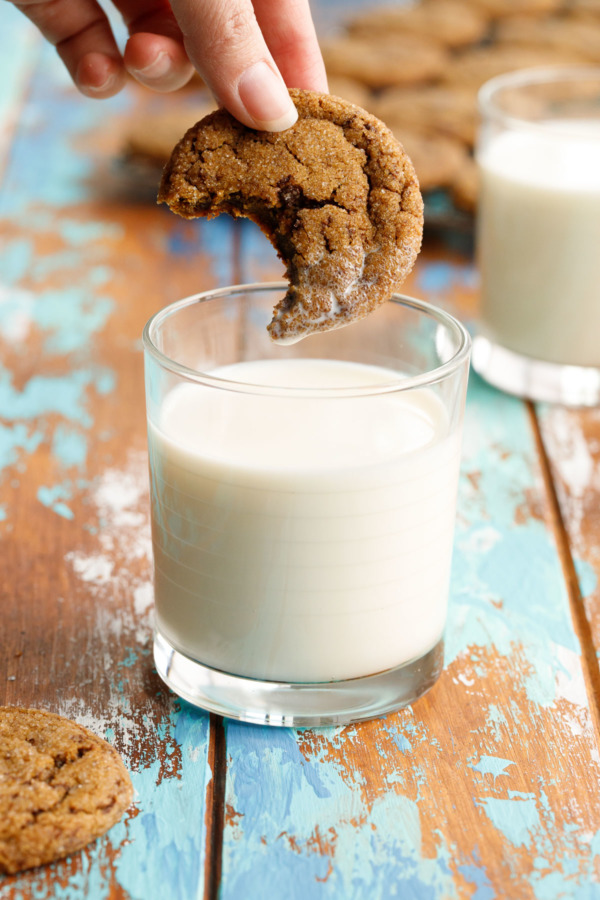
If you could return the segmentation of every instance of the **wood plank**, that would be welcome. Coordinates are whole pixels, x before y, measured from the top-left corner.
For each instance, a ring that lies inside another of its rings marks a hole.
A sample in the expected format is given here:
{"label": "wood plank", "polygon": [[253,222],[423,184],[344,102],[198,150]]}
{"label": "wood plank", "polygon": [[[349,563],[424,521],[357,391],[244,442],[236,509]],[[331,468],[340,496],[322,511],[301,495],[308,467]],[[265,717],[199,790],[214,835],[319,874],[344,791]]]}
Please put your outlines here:
{"label": "wood plank", "polygon": [[[447,641],[447,667],[437,687],[413,707],[380,720],[346,728],[272,731],[236,723],[226,724],[229,763],[221,898],[280,896],[304,898],[467,897],[553,898],[600,895],[599,766],[597,735],[586,692],[578,640],[571,620],[568,596],[551,528],[550,512],[526,405],[489,388],[473,376],[469,392]],[[406,290],[458,309],[472,310],[477,286],[468,260],[450,260],[436,249],[426,249]],[[255,273],[259,235],[246,229],[245,270]]]}
{"label": "wood plank", "polygon": [[579,604],[589,624],[590,637],[596,659],[596,677],[598,677],[597,660],[600,653],[600,409],[569,409],[557,406],[541,405],[537,411],[544,448],[548,456],[556,489],[561,519],[569,540],[572,561],[577,580],[574,590],[574,602]]}
{"label": "wood plank", "polygon": [[21,123],[14,138],[0,197],[0,534],[2,542],[0,704],[43,707],[76,719],[115,744],[131,770],[136,801],[124,820],[80,855],[19,876],[0,878],[1,900],[26,898],[188,898],[203,893],[206,842],[212,827],[206,796],[211,787],[208,715],[181,703],[164,688],[153,669],[151,651],[151,569],[141,333],[144,322],[157,309],[180,296],[230,280],[234,245],[229,223],[215,223],[210,229],[178,220],[166,211],[127,193],[129,174],[118,167],[123,131],[129,118],[149,102],[146,92],[133,90],[104,103],[84,99],[71,87],[52,48],[45,47]]}

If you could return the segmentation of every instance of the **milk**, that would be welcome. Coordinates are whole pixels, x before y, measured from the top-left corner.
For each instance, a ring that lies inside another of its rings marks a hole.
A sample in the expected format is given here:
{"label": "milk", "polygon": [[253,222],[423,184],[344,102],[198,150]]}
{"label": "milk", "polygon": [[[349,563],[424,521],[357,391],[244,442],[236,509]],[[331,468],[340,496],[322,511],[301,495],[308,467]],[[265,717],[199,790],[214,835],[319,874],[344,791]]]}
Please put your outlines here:
{"label": "milk", "polygon": [[493,138],[479,153],[481,188],[478,221],[478,249],[482,280],[482,318],[492,340],[512,350],[539,360],[582,366],[600,366],[600,121],[562,121],[523,130],[508,130]]}
{"label": "milk", "polygon": [[377,389],[398,381],[398,373],[361,364],[311,359],[277,360],[239,363],[214,370],[213,377],[248,384],[287,386],[286,396],[246,393],[189,383],[177,385],[164,399],[157,422],[148,424],[151,464],[156,626],[174,648],[207,666],[242,676],[279,681],[314,682],[352,678],[379,672],[420,657],[440,640],[445,622],[459,460],[459,436],[451,432],[443,404],[430,389],[325,399],[313,394],[359,386]]}

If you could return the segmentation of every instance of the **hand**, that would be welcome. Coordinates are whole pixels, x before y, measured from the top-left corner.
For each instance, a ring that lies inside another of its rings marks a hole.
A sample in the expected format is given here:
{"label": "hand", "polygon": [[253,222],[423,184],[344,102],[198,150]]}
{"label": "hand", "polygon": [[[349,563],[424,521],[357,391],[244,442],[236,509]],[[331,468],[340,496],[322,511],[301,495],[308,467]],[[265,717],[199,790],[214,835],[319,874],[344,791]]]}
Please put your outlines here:
{"label": "hand", "polygon": [[158,91],[171,91],[183,86],[197,69],[219,102],[244,124],[259,129],[279,131],[291,126],[298,117],[285,86],[327,91],[326,76],[307,0],[170,0],[115,0],[115,4],[122,15],[130,34],[123,56],[119,52],[108,19],[96,0],[13,0],[56,48],[79,90],[89,97],[106,98],[115,94],[124,86],[127,72],[141,83]]}

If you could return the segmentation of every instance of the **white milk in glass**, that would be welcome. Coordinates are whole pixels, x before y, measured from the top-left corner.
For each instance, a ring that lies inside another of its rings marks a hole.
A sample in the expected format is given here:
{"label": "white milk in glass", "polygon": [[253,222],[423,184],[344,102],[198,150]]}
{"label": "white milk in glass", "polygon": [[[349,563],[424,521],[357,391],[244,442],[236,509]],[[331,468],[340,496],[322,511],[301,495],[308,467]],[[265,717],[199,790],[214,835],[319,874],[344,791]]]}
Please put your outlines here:
{"label": "white milk in glass", "polygon": [[506,131],[493,138],[479,153],[481,188],[478,219],[478,248],[482,279],[482,318],[492,339],[507,348],[539,360],[582,366],[600,366],[600,121],[557,121],[532,128]]}
{"label": "white milk in glass", "polygon": [[[355,397],[264,396],[187,383],[175,387],[164,399],[157,424],[150,424],[156,625],[174,648],[205,665],[237,675],[276,681],[313,682],[347,679],[380,672],[421,657],[440,640],[445,622],[459,462],[459,434],[451,434],[445,408],[431,389]],[[211,376],[252,384],[323,389],[397,383],[398,373],[361,364],[298,358],[240,363],[212,371]]]}

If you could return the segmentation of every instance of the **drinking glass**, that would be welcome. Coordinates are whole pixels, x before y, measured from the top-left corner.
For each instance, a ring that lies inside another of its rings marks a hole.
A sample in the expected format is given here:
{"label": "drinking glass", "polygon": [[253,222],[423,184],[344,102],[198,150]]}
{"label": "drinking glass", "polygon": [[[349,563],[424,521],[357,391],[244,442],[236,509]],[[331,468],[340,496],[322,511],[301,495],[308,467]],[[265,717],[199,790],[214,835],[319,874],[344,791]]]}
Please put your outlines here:
{"label": "drinking glass", "polygon": [[473,346],[473,368],[490,383],[519,396],[573,405],[595,405],[600,402],[600,68],[558,66],[553,68],[524,70],[492,79],[479,92],[481,123],[477,154],[480,182],[480,196],[477,219],[477,246],[481,277],[481,318]]}
{"label": "drinking glass", "polygon": [[414,701],[432,686],[441,673],[470,339],[463,326],[445,312],[400,294],[359,324],[312,336],[294,345],[280,346],[265,331],[274,305],[285,293],[285,283],[228,286],[184,299],[155,314],[144,330],[155,588],[155,661],[160,676],[179,696],[209,711],[257,723],[304,726],[352,722],[380,715]]}

